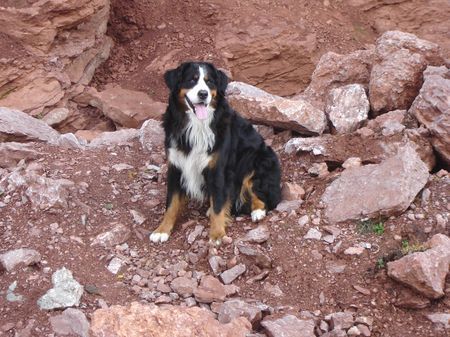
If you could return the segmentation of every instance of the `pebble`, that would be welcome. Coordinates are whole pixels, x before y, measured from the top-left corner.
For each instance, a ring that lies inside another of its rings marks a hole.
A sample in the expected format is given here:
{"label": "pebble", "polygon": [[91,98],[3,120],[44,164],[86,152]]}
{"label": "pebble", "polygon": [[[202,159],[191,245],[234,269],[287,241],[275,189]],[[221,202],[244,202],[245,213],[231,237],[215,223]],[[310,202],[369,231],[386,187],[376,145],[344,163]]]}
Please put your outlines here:
{"label": "pebble", "polygon": [[309,240],[320,240],[322,236],[322,233],[318,230],[314,228],[311,228],[304,237],[304,239]]}
{"label": "pebble", "polygon": [[301,227],[303,227],[309,223],[309,219],[308,215],[304,215],[298,219],[298,225]]}
{"label": "pebble", "polygon": [[200,225],[197,225],[190,233],[187,238],[188,243],[191,245],[192,245],[197,238],[201,235],[204,229],[204,226]]}
{"label": "pebble", "polygon": [[227,270],[220,274],[220,278],[221,278],[224,284],[229,284],[231,283],[237,278],[241,275],[245,273],[247,269],[245,264],[238,264],[232,268]]}
{"label": "pebble", "polygon": [[348,247],[344,252],[344,254],[349,255],[360,255],[364,252],[365,248],[363,247]]}
{"label": "pebble", "polygon": [[118,257],[114,257],[110,262],[107,267],[108,270],[113,274],[117,274],[122,266],[124,262],[119,258]]}
{"label": "pebble", "polygon": [[259,225],[258,227],[249,231],[245,236],[243,240],[246,241],[253,243],[263,243],[269,239],[270,235],[269,228],[265,225]]}

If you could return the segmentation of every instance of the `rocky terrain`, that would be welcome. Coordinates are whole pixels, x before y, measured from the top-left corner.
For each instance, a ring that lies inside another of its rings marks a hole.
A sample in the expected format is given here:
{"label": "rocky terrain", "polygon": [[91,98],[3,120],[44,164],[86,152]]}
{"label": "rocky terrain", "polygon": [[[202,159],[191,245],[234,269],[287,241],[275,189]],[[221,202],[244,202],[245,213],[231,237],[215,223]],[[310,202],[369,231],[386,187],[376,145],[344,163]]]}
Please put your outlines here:
{"label": "rocky terrain", "polygon": [[[282,4],[266,1],[156,2],[142,1],[13,1],[0,1],[0,178],[0,336],[206,336],[243,337],[448,336],[450,329],[450,174],[450,134],[449,5],[447,1],[287,1]],[[166,165],[160,121],[167,92],[160,77],[165,70],[185,59],[213,60],[233,78],[226,93],[232,106],[251,121],[279,156],[282,167],[283,201],[258,224],[245,215],[235,218],[219,248],[208,243],[206,205],[190,204],[169,241],[163,245],[150,243],[148,235],[158,225],[164,210]]]}

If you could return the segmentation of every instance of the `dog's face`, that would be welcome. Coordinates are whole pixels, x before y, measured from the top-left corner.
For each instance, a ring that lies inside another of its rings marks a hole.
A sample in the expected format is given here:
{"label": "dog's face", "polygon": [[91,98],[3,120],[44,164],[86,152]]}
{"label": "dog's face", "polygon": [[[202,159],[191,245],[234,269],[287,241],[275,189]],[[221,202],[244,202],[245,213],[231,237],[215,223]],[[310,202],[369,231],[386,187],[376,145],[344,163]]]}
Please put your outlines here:
{"label": "dog's face", "polygon": [[226,75],[221,71],[215,68],[212,64],[203,62],[188,62],[182,64],[177,68],[166,72],[164,76],[167,85],[171,91],[172,95],[176,95],[179,105],[184,108],[184,112],[188,113],[192,113],[200,120],[207,120],[210,115],[215,109],[217,100],[224,97],[228,79]]}

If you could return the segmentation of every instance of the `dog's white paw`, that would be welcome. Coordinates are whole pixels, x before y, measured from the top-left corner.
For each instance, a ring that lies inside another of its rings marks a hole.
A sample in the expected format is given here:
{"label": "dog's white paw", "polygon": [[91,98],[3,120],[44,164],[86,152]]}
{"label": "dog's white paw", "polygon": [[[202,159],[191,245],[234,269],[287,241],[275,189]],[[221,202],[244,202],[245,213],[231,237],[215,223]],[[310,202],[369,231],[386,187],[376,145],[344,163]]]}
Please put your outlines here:
{"label": "dog's white paw", "polygon": [[157,243],[161,242],[162,243],[168,241],[169,237],[169,234],[165,233],[162,233],[154,232],[149,236],[151,242]]}
{"label": "dog's white paw", "polygon": [[257,222],[263,219],[266,215],[266,211],[262,209],[257,209],[251,212],[251,217],[253,222]]}

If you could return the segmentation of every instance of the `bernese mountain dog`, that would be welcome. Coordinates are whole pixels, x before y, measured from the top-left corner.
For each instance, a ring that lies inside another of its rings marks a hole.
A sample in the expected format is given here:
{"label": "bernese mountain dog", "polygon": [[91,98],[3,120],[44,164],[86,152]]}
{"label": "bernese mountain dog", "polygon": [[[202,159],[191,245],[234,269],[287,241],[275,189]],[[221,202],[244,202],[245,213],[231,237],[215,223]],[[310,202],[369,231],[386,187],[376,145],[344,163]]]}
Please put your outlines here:
{"label": "bernese mountain dog", "polygon": [[280,167],[278,159],[271,147],[267,146],[261,136],[248,121],[243,118],[227,104],[225,95],[228,79],[225,73],[215,68],[212,64],[204,62],[185,62],[177,68],[166,72],[164,78],[170,92],[168,107],[163,117],[163,126],[165,133],[165,145],[168,161],[166,210],[160,226],[150,235],[151,242],[164,242],[168,240],[178,216],[190,198],[202,201],[209,200],[209,208],[207,214],[210,224],[209,238],[213,243],[220,244],[222,237],[226,235],[226,228],[230,220],[230,215],[249,214],[254,222],[263,219],[268,211],[276,207],[281,198],[280,183]]}

